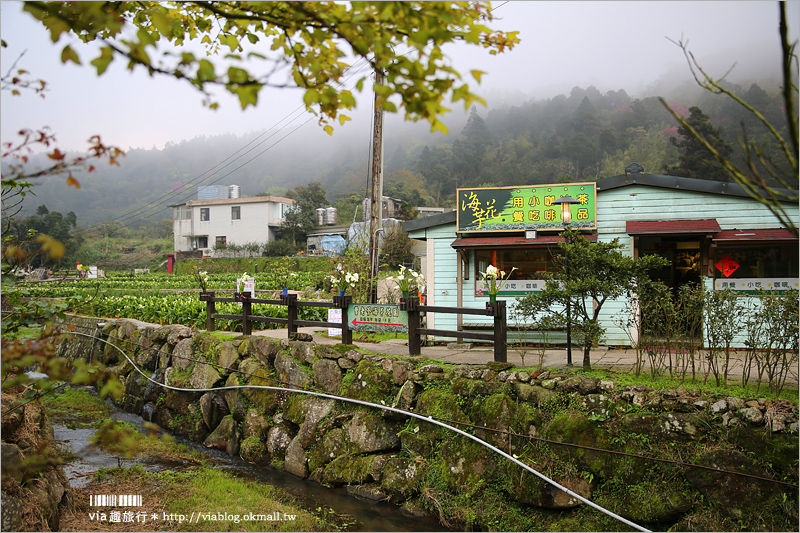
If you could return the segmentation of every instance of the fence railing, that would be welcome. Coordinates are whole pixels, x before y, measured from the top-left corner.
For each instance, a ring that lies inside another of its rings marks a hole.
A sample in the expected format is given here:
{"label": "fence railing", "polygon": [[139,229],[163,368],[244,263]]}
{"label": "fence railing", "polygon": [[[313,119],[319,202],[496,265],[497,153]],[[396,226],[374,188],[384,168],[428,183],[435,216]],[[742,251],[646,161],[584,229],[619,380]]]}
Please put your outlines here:
{"label": "fence railing", "polygon": [[[215,331],[215,319],[242,320],[242,333],[249,336],[252,332],[252,322],[260,322],[286,325],[290,334],[296,333],[299,326],[323,327],[342,329],[342,344],[352,344],[352,333],[347,324],[348,307],[352,304],[352,296],[334,296],[333,302],[299,301],[296,294],[281,295],[279,299],[268,299],[252,298],[246,293],[234,293],[233,297],[216,297],[214,292],[200,293],[200,300],[206,302],[206,331]],[[494,362],[507,362],[507,339],[506,302],[501,300],[494,303],[487,303],[484,309],[420,305],[419,297],[412,297],[407,300],[401,300],[400,309],[408,312],[409,355],[421,355],[421,336],[426,335],[493,341],[494,346]],[[425,328],[421,327],[423,314],[429,312],[489,316],[493,317],[493,332],[489,333]],[[342,310],[342,322],[298,320],[298,309],[302,307],[334,308]],[[252,304],[265,304],[287,306],[287,318],[267,317],[252,314]],[[237,302],[242,304],[242,314],[221,314],[216,312],[216,302]]]}
{"label": "fence railing", "polygon": [[[494,362],[507,362],[507,337],[506,302],[501,300],[494,303],[487,302],[485,309],[420,305],[418,297],[412,297],[405,301],[401,300],[401,310],[408,311],[409,345],[409,355],[417,355],[421,354],[421,335],[433,335],[445,337],[463,338],[492,341],[494,346]],[[466,331],[434,329],[421,327],[421,314],[428,313],[442,313],[493,316],[493,333],[483,333]]]}
{"label": "fence railing", "polygon": [[[216,297],[214,292],[200,293],[200,300],[206,302],[206,331],[215,331],[215,319],[223,319],[242,320],[242,333],[249,336],[252,332],[252,322],[270,323],[286,325],[290,335],[297,332],[297,328],[301,326],[340,328],[342,332],[342,344],[352,344],[352,333],[345,322],[347,314],[347,309],[351,303],[352,297],[348,295],[342,296],[334,296],[333,302],[305,301],[299,301],[296,294],[282,294],[279,299],[270,299],[252,298],[246,293],[234,293],[233,297]],[[343,322],[336,322],[302,320],[298,319],[298,309],[303,307],[312,307],[342,309]],[[281,305],[287,307],[287,318],[269,317],[252,314],[252,304],[262,304]],[[242,304],[242,314],[224,314],[216,313],[216,302],[237,302]]]}

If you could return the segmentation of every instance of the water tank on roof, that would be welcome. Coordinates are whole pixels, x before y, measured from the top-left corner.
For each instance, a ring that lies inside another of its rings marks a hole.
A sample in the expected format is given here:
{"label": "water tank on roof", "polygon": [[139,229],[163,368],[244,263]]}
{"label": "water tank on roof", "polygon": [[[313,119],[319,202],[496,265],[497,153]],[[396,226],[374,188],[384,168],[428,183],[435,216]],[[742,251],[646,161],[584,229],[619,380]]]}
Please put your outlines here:
{"label": "water tank on roof", "polygon": [[325,225],[335,225],[337,220],[337,208],[333,207],[329,207],[325,209]]}
{"label": "water tank on roof", "polygon": [[236,185],[231,185],[228,187],[229,191],[229,198],[240,198],[241,196],[241,191],[240,186]]}
{"label": "water tank on roof", "polygon": [[315,210],[316,216],[316,224],[317,226],[321,226],[325,225],[325,220],[326,210],[323,208],[318,208]]}

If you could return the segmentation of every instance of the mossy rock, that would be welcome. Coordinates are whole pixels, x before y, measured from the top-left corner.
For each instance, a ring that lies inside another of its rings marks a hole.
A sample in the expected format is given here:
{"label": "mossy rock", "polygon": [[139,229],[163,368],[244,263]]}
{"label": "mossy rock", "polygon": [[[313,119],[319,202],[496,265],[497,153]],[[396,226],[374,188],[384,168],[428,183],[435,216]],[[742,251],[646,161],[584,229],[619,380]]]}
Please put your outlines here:
{"label": "mossy rock", "polygon": [[310,400],[310,397],[300,394],[291,394],[286,401],[283,408],[284,419],[285,419],[299,426],[302,424],[306,416],[306,410],[305,405],[308,400]]}
{"label": "mossy rock", "polygon": [[[401,444],[416,453],[426,457],[434,453],[438,448],[443,440],[450,438],[454,433],[444,428],[415,418],[408,421],[404,430],[400,432]],[[471,422],[459,405],[459,397],[451,392],[440,389],[430,389],[420,393],[417,397],[416,410],[420,415],[428,416],[461,422]]]}
{"label": "mossy rock", "polygon": [[762,428],[737,427],[730,429],[728,434],[730,441],[735,443],[745,451],[754,453],[763,463],[768,464],[777,472],[784,475],[797,475],[798,459],[800,455],[798,448],[799,441],[796,434],[782,433],[769,434]]}
{"label": "mossy rock", "polygon": [[200,352],[205,353],[210,353],[215,346],[220,342],[216,337],[206,332],[197,332],[193,337],[194,342]]}
{"label": "mossy rock", "polygon": [[[637,524],[672,524],[692,510],[695,495],[688,483],[677,480],[667,484],[661,483],[655,479],[635,484],[618,476],[595,491],[594,499],[597,504]],[[657,482],[658,490],[652,490]]]}
{"label": "mossy rock", "polygon": [[337,457],[331,461],[324,467],[323,478],[323,482],[335,485],[348,484],[363,484],[369,480],[372,464],[376,456],[372,455],[351,455],[349,454]]}
{"label": "mossy rock", "polygon": [[[260,389],[246,388],[242,390],[242,395],[261,411],[267,414],[271,414],[278,410],[281,391],[270,389]],[[255,368],[251,369],[250,374],[247,378],[247,385],[262,386],[276,386],[275,380],[270,378],[274,378],[273,374],[259,365]],[[230,408],[230,398],[226,395]]]}
{"label": "mossy rock", "polygon": [[243,441],[240,446],[240,456],[244,461],[258,465],[269,463],[270,458],[265,444],[262,440],[255,436],[250,436]]}
{"label": "mossy rock", "polygon": [[347,432],[342,427],[332,429],[325,433],[322,439],[318,439],[310,448],[307,454],[309,470],[313,472],[318,468],[328,463],[338,457],[346,454],[348,450],[348,445]]}
{"label": "mossy rock", "polygon": [[386,405],[390,405],[397,392],[392,375],[369,361],[361,360],[355,368],[347,372],[347,379],[343,379],[340,389],[344,395],[354,399],[376,403],[383,401]]}
{"label": "mossy rock", "polygon": [[[566,412],[556,416],[546,428],[545,435],[547,439],[583,446],[604,449],[611,449],[608,432],[582,414],[573,412]],[[617,456],[607,453],[578,447],[552,446],[552,450],[565,461],[573,461],[596,476],[607,478],[613,477],[617,468]]]}
{"label": "mossy rock", "polygon": [[[512,429],[513,422],[515,421],[516,405],[509,395],[500,393],[484,398],[473,400],[470,409],[470,419],[480,426],[498,430],[498,432],[487,431],[480,429],[476,430],[476,436],[496,446],[500,446],[507,442],[507,436],[499,432],[507,432]],[[514,428],[515,432],[520,432],[520,428]]]}
{"label": "mossy rock", "polygon": [[488,484],[494,483],[497,477],[497,460],[502,458],[487,448],[471,440],[463,438],[456,438],[445,441],[442,446],[439,460],[431,467],[438,468],[440,475],[452,492],[457,493],[463,493],[470,498],[474,496]]}
{"label": "mossy rock", "polygon": [[381,473],[381,488],[392,495],[394,501],[403,501],[410,498],[419,492],[419,477],[421,473],[421,469],[420,465],[416,460],[404,457],[390,457],[384,464]]}
{"label": "mossy rock", "polygon": [[473,398],[479,396],[489,396],[494,394],[503,393],[509,394],[511,391],[511,386],[503,382],[476,380],[477,379],[458,378],[453,384],[453,391],[457,394]]}

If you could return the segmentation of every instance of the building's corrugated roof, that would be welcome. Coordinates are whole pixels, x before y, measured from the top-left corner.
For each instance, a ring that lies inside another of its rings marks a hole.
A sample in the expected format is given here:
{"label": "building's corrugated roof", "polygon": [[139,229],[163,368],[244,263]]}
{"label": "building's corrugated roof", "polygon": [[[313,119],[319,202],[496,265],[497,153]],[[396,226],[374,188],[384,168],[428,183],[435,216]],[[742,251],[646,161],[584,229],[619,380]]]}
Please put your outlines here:
{"label": "building's corrugated roof", "polygon": [[764,230],[731,230],[721,231],[712,237],[714,241],[747,241],[780,240],[792,240],[796,241],[797,237],[793,236],[787,229],[768,229]]}
{"label": "building's corrugated roof", "polygon": [[637,221],[626,221],[626,233],[630,235],[653,234],[687,234],[710,233],[717,233],[721,231],[721,228],[715,219],[703,219],[697,220]]}
{"label": "building's corrugated roof", "polygon": [[[711,180],[695,179],[675,176],[659,175],[644,173],[631,173],[626,175],[620,175],[601,179],[596,182],[596,186],[598,194],[603,191],[633,185],[641,185],[672,189],[751,198],[743,187],[735,183],[720,182]],[[779,193],[791,196],[790,190],[782,189],[776,189]],[[781,200],[785,203],[797,203],[789,200]]]}

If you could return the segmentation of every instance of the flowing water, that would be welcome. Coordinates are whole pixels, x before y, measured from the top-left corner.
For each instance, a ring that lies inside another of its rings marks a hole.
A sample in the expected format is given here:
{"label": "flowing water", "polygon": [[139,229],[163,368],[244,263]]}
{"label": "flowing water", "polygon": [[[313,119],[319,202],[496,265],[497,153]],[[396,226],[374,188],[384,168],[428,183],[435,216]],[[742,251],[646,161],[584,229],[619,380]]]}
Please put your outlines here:
{"label": "flowing water", "polygon": [[[313,482],[299,478],[285,472],[267,468],[257,468],[236,457],[229,456],[221,451],[208,449],[175,435],[176,440],[209,456],[212,467],[222,469],[233,475],[271,485],[294,496],[302,506],[312,510],[320,507],[333,509],[337,514],[347,516],[353,524],[349,531],[449,531],[435,519],[428,517],[413,517],[394,505],[386,502],[372,502],[348,495],[345,488],[327,488]],[[178,470],[197,466],[193,463],[172,460],[150,459],[146,461],[119,459],[93,446],[89,440],[96,430],[92,428],[71,428],[89,421],[76,418],[67,420],[62,419],[54,421],[55,439],[69,448],[76,459],[63,467],[72,487],[83,487],[89,483],[94,472],[101,468],[128,467],[135,463],[151,471]],[[112,418],[134,424],[144,433],[143,418],[116,409]]]}

